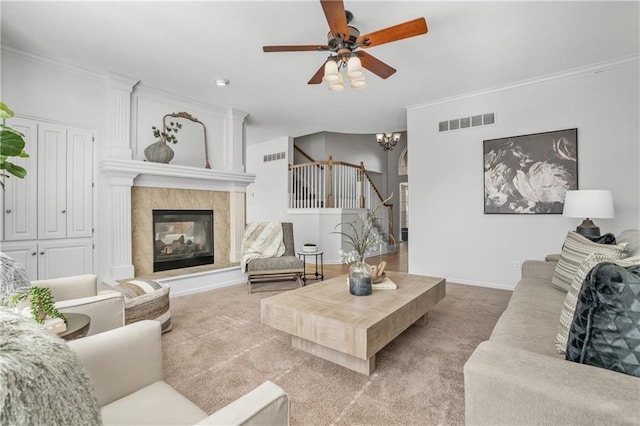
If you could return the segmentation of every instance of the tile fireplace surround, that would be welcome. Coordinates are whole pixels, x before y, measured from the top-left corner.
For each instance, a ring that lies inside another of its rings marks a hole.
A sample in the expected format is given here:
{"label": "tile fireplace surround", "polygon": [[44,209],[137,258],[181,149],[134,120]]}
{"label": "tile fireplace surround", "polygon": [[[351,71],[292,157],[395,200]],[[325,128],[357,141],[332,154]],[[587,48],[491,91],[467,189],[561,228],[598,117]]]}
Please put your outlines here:
{"label": "tile fireplace surround", "polygon": [[[108,177],[110,214],[109,219],[109,234],[100,240],[108,247],[109,265],[102,280],[110,284],[135,277],[150,276],[170,286],[172,295],[186,294],[240,282],[246,280],[239,267],[239,253],[245,221],[245,198],[246,186],[255,181],[255,175],[250,174],[131,160],[110,159],[101,162],[101,171]],[[214,211],[214,264],[185,269],[153,273],[152,209],[201,209]]]}

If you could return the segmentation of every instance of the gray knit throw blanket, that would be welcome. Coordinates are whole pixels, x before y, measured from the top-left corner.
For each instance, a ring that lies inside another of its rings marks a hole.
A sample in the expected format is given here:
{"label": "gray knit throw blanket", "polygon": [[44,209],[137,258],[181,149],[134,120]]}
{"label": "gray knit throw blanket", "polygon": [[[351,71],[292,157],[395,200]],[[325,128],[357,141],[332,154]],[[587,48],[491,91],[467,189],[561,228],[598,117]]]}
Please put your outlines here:
{"label": "gray knit throw blanket", "polygon": [[0,425],[98,425],[102,424],[99,404],[95,397],[90,379],[76,355],[69,347],[65,341],[38,325],[34,321],[0,307]]}
{"label": "gray knit throw blanket", "polygon": [[15,260],[1,252],[0,253],[0,305],[3,305],[2,300],[6,297],[19,292],[26,292],[30,286],[30,282],[23,266]]}

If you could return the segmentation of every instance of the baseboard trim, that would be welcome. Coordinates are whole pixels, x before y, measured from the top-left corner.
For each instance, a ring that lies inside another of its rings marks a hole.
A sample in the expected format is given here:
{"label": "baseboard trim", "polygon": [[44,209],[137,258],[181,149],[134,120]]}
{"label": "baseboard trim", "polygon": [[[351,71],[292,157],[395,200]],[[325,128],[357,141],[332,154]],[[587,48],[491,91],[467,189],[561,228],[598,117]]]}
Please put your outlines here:
{"label": "baseboard trim", "polygon": [[236,266],[185,275],[156,279],[160,283],[170,287],[170,297],[173,298],[229,286],[246,283],[247,279],[245,274],[241,272],[240,266]]}
{"label": "baseboard trim", "polygon": [[454,283],[458,284],[474,286],[497,289],[513,291],[516,285],[510,286],[498,284],[481,282],[467,280],[454,278],[446,278],[448,283]]}

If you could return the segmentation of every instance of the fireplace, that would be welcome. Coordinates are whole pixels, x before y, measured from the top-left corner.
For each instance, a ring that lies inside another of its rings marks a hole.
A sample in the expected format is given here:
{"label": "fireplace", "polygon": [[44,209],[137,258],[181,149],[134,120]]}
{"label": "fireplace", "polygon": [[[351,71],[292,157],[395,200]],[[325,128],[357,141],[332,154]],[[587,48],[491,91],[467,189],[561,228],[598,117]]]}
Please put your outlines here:
{"label": "fireplace", "polygon": [[153,210],[153,271],[155,272],[201,265],[214,264],[213,210]]}

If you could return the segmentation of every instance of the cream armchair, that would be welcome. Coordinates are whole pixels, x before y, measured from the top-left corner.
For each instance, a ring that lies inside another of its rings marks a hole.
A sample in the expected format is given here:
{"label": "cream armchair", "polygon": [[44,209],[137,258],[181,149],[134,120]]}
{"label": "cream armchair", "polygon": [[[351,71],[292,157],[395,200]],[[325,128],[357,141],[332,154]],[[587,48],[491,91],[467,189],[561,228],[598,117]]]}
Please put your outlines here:
{"label": "cream armchair", "polygon": [[124,326],[124,300],[121,293],[106,289],[98,291],[97,277],[91,274],[35,281],[30,282],[32,286],[46,287],[50,289],[57,308],[63,313],[82,313],[88,315],[91,319],[88,335],[96,334],[116,328]]}
{"label": "cream armchair", "polygon": [[97,335],[68,342],[70,348],[79,355],[80,360],[89,373],[101,411],[103,424],[152,425],[168,424],[175,425],[202,424],[211,425],[289,425],[289,402],[287,394],[278,386],[268,381],[210,416],[163,381],[163,361],[160,323],[156,321],[145,320]]}

